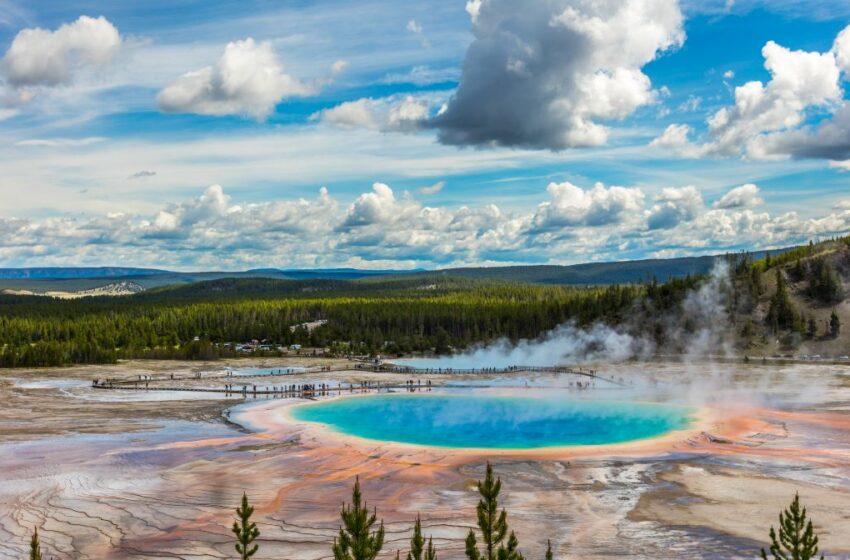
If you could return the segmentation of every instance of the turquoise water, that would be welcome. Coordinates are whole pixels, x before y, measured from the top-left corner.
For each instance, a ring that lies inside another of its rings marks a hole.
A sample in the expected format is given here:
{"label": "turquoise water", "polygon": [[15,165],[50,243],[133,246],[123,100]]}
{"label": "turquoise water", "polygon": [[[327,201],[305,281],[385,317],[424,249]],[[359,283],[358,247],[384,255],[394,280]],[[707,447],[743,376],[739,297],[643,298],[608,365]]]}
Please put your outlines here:
{"label": "turquoise water", "polygon": [[295,420],[321,423],[340,433],[369,439],[440,447],[526,449],[556,446],[591,445],[618,443],[657,436],[673,430],[685,428],[690,424],[692,410],[681,407],[622,401],[579,400],[565,395],[559,398],[540,398],[434,394],[430,395],[376,395],[340,399],[295,407],[292,413]]}

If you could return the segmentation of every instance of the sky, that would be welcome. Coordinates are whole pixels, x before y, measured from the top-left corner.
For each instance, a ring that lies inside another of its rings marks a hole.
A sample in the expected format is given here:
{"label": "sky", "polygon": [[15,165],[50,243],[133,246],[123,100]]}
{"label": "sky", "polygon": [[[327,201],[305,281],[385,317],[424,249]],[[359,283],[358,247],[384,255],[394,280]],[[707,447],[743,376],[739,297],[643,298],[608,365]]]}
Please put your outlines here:
{"label": "sky", "polygon": [[846,0],[567,0],[357,0],[161,0],[110,2],[87,0],[0,0],[0,267],[53,266],[148,266],[182,270],[346,267],[388,269],[572,263],[711,254],[782,247],[850,232],[850,6]]}

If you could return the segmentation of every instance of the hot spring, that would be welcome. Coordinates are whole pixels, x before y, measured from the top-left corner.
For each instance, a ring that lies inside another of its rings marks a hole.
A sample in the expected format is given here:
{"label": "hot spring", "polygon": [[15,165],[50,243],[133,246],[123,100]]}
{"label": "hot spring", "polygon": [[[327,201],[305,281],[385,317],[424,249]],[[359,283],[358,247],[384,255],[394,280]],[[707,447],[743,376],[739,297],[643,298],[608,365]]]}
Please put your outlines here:
{"label": "hot spring", "polygon": [[558,398],[511,397],[476,394],[403,394],[349,397],[294,407],[291,413],[295,420],[322,424],[339,433],[373,440],[451,448],[472,448],[529,449],[549,447],[614,444],[654,437],[691,426],[694,411],[688,408],[670,405],[610,400],[586,400],[564,395]]}

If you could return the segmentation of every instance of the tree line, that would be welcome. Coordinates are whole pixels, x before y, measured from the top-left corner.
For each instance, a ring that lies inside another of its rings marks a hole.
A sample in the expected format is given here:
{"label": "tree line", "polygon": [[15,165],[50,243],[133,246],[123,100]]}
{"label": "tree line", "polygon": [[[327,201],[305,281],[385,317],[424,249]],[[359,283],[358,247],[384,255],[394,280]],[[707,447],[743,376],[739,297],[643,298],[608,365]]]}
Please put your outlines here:
{"label": "tree line", "polygon": [[[769,274],[775,286],[773,293],[767,301],[768,308],[764,320],[764,325],[773,335],[786,332],[813,339],[817,336],[837,338],[841,328],[841,321],[834,307],[824,328],[820,329],[813,315],[808,314],[795,305],[790,294],[794,289],[799,296],[807,298],[811,305],[817,307],[833,306],[844,300],[845,293],[839,269],[846,271],[850,262],[850,237],[842,237],[795,248],[773,257],[768,253],[763,259],[755,260],[747,253],[733,257],[734,311],[746,314],[750,313],[765,293],[765,276]],[[756,333],[752,320],[746,320],[740,334],[745,340]]]}
{"label": "tree line", "polygon": [[[494,476],[492,465],[488,461],[484,480],[478,482],[479,501],[476,507],[476,527],[470,529],[465,540],[464,552],[467,560],[525,560],[516,533],[509,528],[506,509],[500,508],[501,479]],[[343,505],[340,512],[341,523],[338,536],[334,538],[331,549],[334,560],[375,560],[385,549],[385,533],[383,521],[378,522],[376,509],[370,510],[361,493],[359,478],[355,478],[351,503]],[[779,514],[778,531],[770,526],[768,550],[762,548],[760,552],[763,560],[816,560],[819,550],[819,539],[797,493],[789,506]],[[250,503],[247,494],[243,493],[241,504],[236,510],[236,517],[231,530],[237,540],[234,546],[238,560],[248,560],[258,553],[260,531],[253,520],[254,508]],[[426,541],[422,533],[421,520],[417,514],[406,556],[406,560],[437,560],[438,552],[431,537]],[[30,542],[30,560],[43,560],[37,528]],[[551,543],[548,539],[544,560],[554,560]],[[401,551],[397,549],[395,559],[401,560]]]}
{"label": "tree line", "polygon": [[[73,300],[0,294],[0,367],[32,367],[115,362],[120,359],[158,359],[213,360],[237,355],[225,342],[268,341],[274,345],[330,348],[334,354],[400,355],[415,352],[445,353],[498,339],[533,339],[563,323],[626,325],[637,335],[654,338],[658,347],[671,343],[670,328],[687,332],[694,327],[692,319],[677,309],[686,296],[705,281],[705,276],[646,280],[629,285],[587,286],[542,285],[453,277],[434,273],[407,277],[355,280],[281,280],[257,278],[230,278],[154,289],[130,296],[84,298]],[[802,293],[819,305],[833,305],[845,297],[839,267],[850,268],[850,237],[800,247],[757,260],[747,253],[725,255],[733,280],[728,300],[732,314],[749,315],[766,295],[766,275],[773,275],[777,289],[770,298],[763,326],[774,333],[789,331],[814,338],[818,334],[837,337],[842,324],[834,311],[824,330],[793,304],[788,281],[800,284]],[[738,333],[745,339],[755,333],[755,325],[748,318]],[[297,326],[315,320],[327,320],[323,326],[310,330]]]}
{"label": "tree line", "polygon": [[[211,359],[233,355],[222,343],[267,340],[277,344],[337,348],[340,352],[396,354],[420,351],[446,352],[502,337],[511,339],[532,338],[569,320],[581,325],[599,321],[615,323],[623,319],[640,296],[654,289],[662,299],[671,288],[657,284],[595,287],[539,286],[475,281],[428,283],[418,288],[383,286],[353,296],[348,284],[323,293],[301,292],[276,296],[265,286],[261,297],[248,288],[239,298],[235,294],[222,298],[210,285],[194,286],[204,297],[188,297],[185,287],[176,298],[169,290],[137,296],[67,300],[37,297],[0,296],[0,367],[30,367],[88,363],[111,363],[126,358]],[[296,325],[323,318],[328,323],[310,331]],[[237,284],[243,288],[252,284],[244,279]],[[262,281],[263,286],[269,282],[287,285],[287,281]]]}

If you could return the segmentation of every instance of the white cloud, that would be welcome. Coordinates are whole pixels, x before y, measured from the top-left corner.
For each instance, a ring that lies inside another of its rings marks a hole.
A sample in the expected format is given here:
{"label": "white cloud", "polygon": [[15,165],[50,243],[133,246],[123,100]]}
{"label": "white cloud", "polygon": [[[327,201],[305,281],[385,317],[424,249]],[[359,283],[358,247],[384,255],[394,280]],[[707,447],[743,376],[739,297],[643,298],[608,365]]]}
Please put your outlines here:
{"label": "white cloud", "polygon": [[678,110],[681,112],[693,112],[697,110],[700,106],[702,102],[701,96],[689,95],[688,99],[679,105]]}
{"label": "white cloud", "polygon": [[428,195],[436,194],[442,191],[445,186],[445,181],[438,181],[432,185],[419,188],[417,191],[421,194]]}
{"label": "white cloud", "polygon": [[423,29],[421,25],[414,19],[412,19],[407,22],[406,29],[412,33],[419,35],[423,34]]}
{"label": "white cloud", "polygon": [[86,137],[84,138],[63,138],[33,139],[25,140],[16,142],[14,145],[20,147],[34,147],[57,148],[68,148],[89,146],[94,144],[101,143],[107,139],[103,137]]}
{"label": "white cloud", "polygon": [[384,79],[385,83],[395,84],[396,83],[408,83],[418,85],[428,85],[454,81],[458,79],[460,75],[460,70],[454,67],[440,68],[434,68],[424,65],[418,65],[413,67],[410,71],[403,73],[392,73],[387,75]]}
{"label": "white cloud", "polygon": [[728,70],[723,73],[723,78],[726,80],[730,80],[734,78],[736,73],[732,70]]}
{"label": "white cloud", "polygon": [[665,229],[672,229],[681,223],[694,220],[704,209],[704,203],[700,192],[693,185],[679,188],[673,187],[664,188],[655,199],[655,203],[650,210],[647,219],[647,224],[650,230]]}
{"label": "white cloud", "polygon": [[[686,157],[723,156],[743,156],[750,159],[773,159],[791,156],[836,158],[835,152],[847,151],[850,132],[840,118],[827,119],[815,133],[810,135],[805,126],[806,120],[812,110],[841,111],[843,94],[841,86],[841,71],[847,71],[850,58],[850,26],[837,37],[833,50],[823,53],[788,49],[772,41],[767,42],[761,51],[771,78],[768,82],[751,81],[734,89],[735,105],[722,108],[708,118],[706,137],[702,142],[692,142],[689,137],[691,127],[679,124],[671,125],[650,144],[654,147],[669,149]],[[835,149],[837,143],[843,145]]]}
{"label": "white cloud", "polygon": [[432,122],[442,142],[450,144],[499,145],[551,149],[600,145],[607,141],[608,129],[598,121],[624,119],[639,107],[653,102],[656,97],[649,79],[640,69],[662,51],[679,46],[684,42],[683,19],[676,0],[613,0],[595,3],[578,0],[536,0],[524,3],[520,11],[512,0],[481,0],[467,2],[476,40],[468,48],[459,87],[445,109]]}
{"label": "white cloud", "polygon": [[347,102],[311,115],[311,120],[317,120],[337,126],[346,127],[362,127],[382,131],[414,131],[420,129],[422,124],[429,115],[429,102],[427,98],[408,95],[378,99],[364,98]]}
{"label": "white cloud", "polygon": [[406,29],[413,34],[418,37],[423,47],[430,48],[430,43],[424,34],[424,31],[422,25],[414,19],[412,19],[407,22]]}
{"label": "white cloud", "polygon": [[[342,205],[323,188],[314,199],[290,199],[259,203],[235,202],[216,184],[195,198],[163,206],[147,214],[107,213],[103,215],[33,219],[0,218],[0,259],[13,266],[125,264],[202,269],[219,268],[224,258],[232,269],[262,266],[333,266],[406,267],[517,262],[571,262],[688,254],[714,254],[727,250],[767,248],[802,243],[811,238],[850,232],[850,208],[843,206],[816,218],[802,218],[793,212],[775,216],[751,209],[753,196],[736,196],[737,202],[706,209],[695,186],[663,189],[646,211],[640,189],[597,185],[587,191],[562,182],[547,189],[550,199],[531,211],[506,212],[493,203],[474,207],[428,207],[409,195],[397,196],[389,185],[375,182],[370,191],[357,196],[351,204]],[[551,220],[548,227],[540,228],[541,221]],[[729,193],[746,193],[741,186]]]}
{"label": "white cloud", "polygon": [[690,126],[686,124],[672,124],[667,126],[662,134],[650,142],[650,147],[671,150],[685,157],[697,157],[702,153],[700,149],[689,142],[689,136],[692,130]]}
{"label": "white cloud", "polygon": [[47,87],[70,83],[73,79],[76,72],[87,67],[95,67],[104,65],[112,59],[121,46],[121,37],[114,25],[102,16],[97,18],[82,16],[72,23],[64,24],[54,31],[38,28],[23,29],[16,35],[2,60],[2,71],[8,83],[15,87],[47,86]]}
{"label": "white cloud", "polygon": [[378,109],[378,101],[366,98],[362,98],[357,100],[342,103],[334,107],[320,111],[310,116],[314,120],[320,120],[335,125],[345,127],[363,127],[373,129],[380,129],[380,119],[377,113]]}
{"label": "white cloud", "polygon": [[347,217],[343,225],[347,227],[354,227],[371,225],[381,223],[399,218],[400,209],[392,190],[387,184],[375,182],[372,187],[372,192],[361,194],[349,208]]}
{"label": "white cloud", "polygon": [[848,26],[839,33],[834,43],[832,50],[836,58],[837,63],[843,72],[850,74],[850,26]]}
{"label": "white cloud", "polygon": [[477,23],[478,18],[482,5],[485,0],[467,0],[465,5],[465,9],[470,16],[472,22]]}
{"label": "white cloud", "polygon": [[643,207],[644,193],[638,188],[629,188],[614,186],[607,188],[601,183],[596,183],[591,189],[585,190],[568,182],[550,183],[546,189],[552,200],[540,204],[533,218],[533,226],[536,231],[543,231],[578,226],[599,226],[617,224],[631,216],[639,214]]}
{"label": "white cloud", "polygon": [[714,208],[726,209],[754,207],[762,204],[764,201],[759,195],[759,189],[756,184],[749,183],[732,189],[723,195],[718,201],[713,204]]}
{"label": "white cloud", "polygon": [[[210,66],[185,74],[164,88],[159,94],[157,100],[160,109],[167,112],[188,112],[212,115],[226,115],[230,114],[245,115],[261,120],[267,117],[284,98],[316,94],[319,88],[314,84],[307,84],[290,75],[285,73],[273,50],[270,42],[255,42],[251,37],[244,40],[228,43],[223,54],[215,66]],[[345,66],[334,64],[337,72]]]}
{"label": "white cloud", "polygon": [[838,161],[834,160],[829,162],[830,167],[838,169],[842,171],[850,171],[850,160],[844,160]]}

